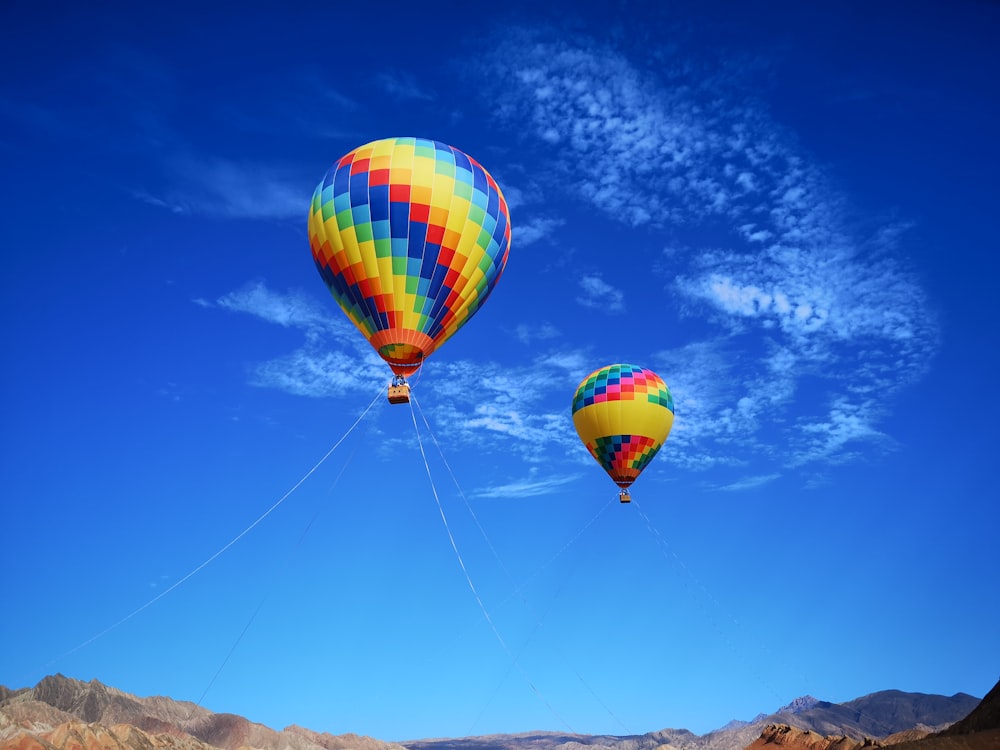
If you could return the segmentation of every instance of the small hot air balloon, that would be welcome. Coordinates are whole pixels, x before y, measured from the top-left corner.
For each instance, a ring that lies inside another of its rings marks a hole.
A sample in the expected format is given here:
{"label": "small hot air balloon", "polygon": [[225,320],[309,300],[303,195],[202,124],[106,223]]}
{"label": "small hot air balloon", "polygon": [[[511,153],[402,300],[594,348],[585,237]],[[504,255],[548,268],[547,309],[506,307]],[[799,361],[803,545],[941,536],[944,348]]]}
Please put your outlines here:
{"label": "small hot air balloon", "polygon": [[629,488],[656,454],[669,435],[674,419],[673,398],[666,383],[652,370],[629,364],[613,364],[594,371],[583,380],[576,391],[572,405],[573,422],[581,440],[591,454],[620,488],[619,498],[622,503],[630,502]]}
{"label": "small hot air balloon", "polygon": [[314,191],[308,221],[310,245],[317,268],[337,303],[395,374],[388,398],[392,403],[408,402],[409,388],[404,378],[416,372],[423,362],[473,316],[486,301],[503,272],[509,253],[511,230],[507,203],[495,180],[478,162],[454,147],[436,141],[412,137],[380,139],[359,147],[337,160]]}

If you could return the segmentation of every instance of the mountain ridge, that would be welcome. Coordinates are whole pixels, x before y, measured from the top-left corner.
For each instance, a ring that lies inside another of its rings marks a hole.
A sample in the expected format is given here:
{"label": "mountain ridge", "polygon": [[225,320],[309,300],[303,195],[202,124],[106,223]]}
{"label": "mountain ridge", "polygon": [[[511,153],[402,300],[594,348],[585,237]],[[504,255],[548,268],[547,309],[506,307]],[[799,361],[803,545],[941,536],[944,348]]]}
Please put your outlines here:
{"label": "mountain ridge", "polygon": [[[292,724],[279,731],[234,714],[214,713],[193,703],[158,696],[141,698],[93,680],[87,682],[52,674],[32,688],[11,689],[0,685],[0,750],[528,750],[579,750],[596,747],[611,750],[743,750],[760,741],[770,731],[769,744],[794,744],[794,750],[831,750],[823,745],[827,737],[841,737],[841,746],[835,750],[851,750],[895,736],[900,741],[920,738],[953,725],[966,726],[965,735],[981,731],[980,725],[960,723],[976,715],[974,709],[983,709],[979,699],[964,693],[946,696],[890,690],[877,692],[838,705],[803,695],[772,714],[760,714],[749,722],[735,721],[701,736],[686,729],[665,729],[638,735],[588,735],[541,731],[473,737],[410,740],[394,743],[353,734],[333,735]],[[981,710],[983,726],[997,723],[999,717]]]}
{"label": "mountain ridge", "polygon": [[[0,746],[5,750],[52,750],[51,745],[64,750],[153,750],[176,747],[180,750],[240,750],[245,747],[260,750],[404,750],[400,745],[355,735],[331,735],[293,727],[279,731],[237,715],[228,713],[214,713],[193,703],[157,696],[143,698],[131,695],[95,680],[85,682],[60,675],[44,677],[35,687],[15,690],[4,688],[0,695]],[[125,726],[132,727],[142,733],[133,737],[134,742],[121,744]],[[51,736],[61,728],[70,727],[57,740],[70,742],[68,748],[52,742]],[[42,741],[32,744],[25,735]],[[14,736],[19,744],[9,745]]]}

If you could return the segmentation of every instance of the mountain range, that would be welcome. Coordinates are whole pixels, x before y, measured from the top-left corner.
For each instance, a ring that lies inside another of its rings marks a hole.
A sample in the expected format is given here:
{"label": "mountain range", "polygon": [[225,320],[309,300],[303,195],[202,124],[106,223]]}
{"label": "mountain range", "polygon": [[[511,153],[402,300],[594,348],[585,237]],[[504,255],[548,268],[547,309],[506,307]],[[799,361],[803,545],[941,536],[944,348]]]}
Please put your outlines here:
{"label": "mountain range", "polygon": [[592,750],[780,750],[854,750],[892,745],[894,750],[1000,750],[1000,682],[982,701],[963,692],[947,697],[887,689],[839,705],[805,696],[770,714],[761,714],[751,721],[736,721],[700,737],[685,729],[665,729],[640,735],[583,735],[541,732],[446,739],[427,739],[393,743],[351,734],[333,735],[290,725],[280,732],[233,714],[216,714],[194,704],[165,697],[137,697],[95,681],[86,682],[52,674],[32,688],[12,689],[0,686],[0,750]]}

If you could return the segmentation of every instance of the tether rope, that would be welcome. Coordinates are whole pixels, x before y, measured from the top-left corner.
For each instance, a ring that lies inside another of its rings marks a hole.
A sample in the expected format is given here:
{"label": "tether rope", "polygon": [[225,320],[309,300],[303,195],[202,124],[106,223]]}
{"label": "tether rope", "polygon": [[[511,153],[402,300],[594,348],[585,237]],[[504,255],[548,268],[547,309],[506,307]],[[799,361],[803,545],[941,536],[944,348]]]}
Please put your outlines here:
{"label": "tether rope", "polygon": [[480,609],[495,636],[503,649],[537,697],[548,709],[570,732],[575,733],[574,729],[555,709],[542,694],[521,665],[498,630],[473,582],[457,545],[438,493],[430,468],[417,422],[413,404],[417,402],[411,392],[411,416],[420,452],[430,484],[433,495],[451,545],[470,589],[473,594]]}
{"label": "tether rope", "polygon": [[[525,640],[522,650],[541,627],[545,615],[540,616],[527,600],[521,592],[544,570],[556,560],[580,538],[607,510],[615,502],[613,497],[552,556],[519,584],[514,584],[514,579],[500,557],[473,509],[431,428],[426,416],[416,403],[417,408],[430,436],[464,503],[485,541],[513,588],[511,594],[499,604],[501,608],[513,598],[519,599],[535,619],[535,626]],[[627,734],[631,734],[630,730],[611,709],[577,670],[571,666],[576,677],[580,682],[616,723],[624,729]]]}
{"label": "tether rope", "polygon": [[[489,548],[509,581],[513,584],[514,579],[500,557],[474,511],[447,460],[442,449],[430,427],[429,422],[417,402],[417,408],[430,436],[464,503]],[[511,595],[501,602],[501,608],[515,596],[527,605],[528,603],[520,593],[531,581],[556,560],[582,536],[603,514],[615,502],[613,497],[551,557],[518,585],[514,585]]]}
{"label": "tether rope", "polygon": [[[522,593],[529,583],[573,545],[607,510],[616,500],[612,498],[552,556],[519,584],[515,584],[512,576],[491,541],[468,500],[467,496],[461,486],[430,426],[426,416],[416,403],[417,408],[430,436],[464,503],[486,543],[512,587],[512,592],[498,605],[501,609],[513,598],[519,599],[535,620],[535,626],[525,640],[522,650],[541,627],[545,615],[539,615]],[[579,672],[571,666],[576,677],[580,682],[616,723],[624,729],[627,734],[632,734],[630,730],[603,700]]]}
{"label": "tether rope", "polygon": [[177,581],[142,605],[103,630],[43,665],[42,670],[46,669],[55,663],[77,652],[121,626],[172,592],[217,559],[259,524],[282,504],[317,470],[354,430],[383,394],[385,390],[380,386],[379,392],[358,418],[347,431],[303,476],[274,503],[242,531],[213,554]]}
{"label": "tether rope", "polygon": [[[741,628],[739,621],[725,609],[721,603],[694,574],[677,554],[641,507],[638,502],[633,499],[632,504],[636,509],[664,556],[670,562],[675,563],[712,604],[730,620],[737,629]],[[775,696],[778,701],[782,700],[778,693],[745,658],[732,641],[723,631],[714,617],[699,600],[698,605],[718,635],[743,664],[748,668],[757,680]]]}
{"label": "tether rope", "polygon": [[[277,572],[274,572],[260,601],[231,647],[220,665],[205,688],[195,705],[200,707],[202,703],[233,655],[252,625],[268,597],[270,585],[277,577]],[[308,522],[297,540],[290,550],[283,564],[287,565],[296,549],[301,545],[322,511],[323,508],[321,504]],[[356,454],[357,445],[335,478],[328,491],[329,493],[337,485]],[[370,410],[371,406],[368,407],[362,417]],[[351,432],[349,431],[344,438]]]}
{"label": "tether rope", "polygon": [[[714,606],[727,617],[738,630],[743,629],[740,621],[725,609],[722,604],[694,574],[677,554],[634,499],[632,503],[636,508],[665,557],[677,564]],[[745,657],[736,647],[732,641],[722,630],[711,614],[699,601],[698,603],[713,628],[730,649],[747,668],[759,683],[774,695],[779,702],[788,699],[781,697],[775,689]],[[873,726],[881,725],[887,735],[892,728],[883,721],[855,707],[853,710],[859,715],[855,720],[857,733],[864,735],[858,720],[863,717],[869,720]],[[761,641],[756,646],[767,655],[771,661],[775,661],[767,648]],[[802,683],[808,684],[810,680],[800,671],[798,677]]]}

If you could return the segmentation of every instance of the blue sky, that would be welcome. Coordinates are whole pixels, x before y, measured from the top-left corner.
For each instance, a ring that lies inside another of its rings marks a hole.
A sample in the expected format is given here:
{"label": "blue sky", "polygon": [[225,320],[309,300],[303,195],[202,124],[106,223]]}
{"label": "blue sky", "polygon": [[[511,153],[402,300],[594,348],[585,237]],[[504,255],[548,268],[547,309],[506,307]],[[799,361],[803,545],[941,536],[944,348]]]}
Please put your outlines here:
{"label": "blue sky", "polygon": [[[543,729],[622,734],[682,726],[700,734],[806,695],[840,702],[882,689],[985,695],[1000,663],[994,377],[998,347],[995,313],[999,5],[973,1],[951,3],[660,3],[443,4],[138,6],[8,2],[0,9],[0,161],[3,165],[3,566],[8,592],[0,632],[0,684],[22,688],[55,671],[143,695],[167,695],[265,723],[396,740]],[[311,258],[305,224],[311,191],[341,154],[379,137],[432,137],[468,152],[495,176],[510,204],[513,237],[508,266],[487,305],[413,378],[414,410],[384,402],[390,372],[328,296]],[[587,372],[617,361],[653,368],[672,388],[677,418],[669,440],[620,506],[615,487],[577,441],[570,416],[571,395]]]}

